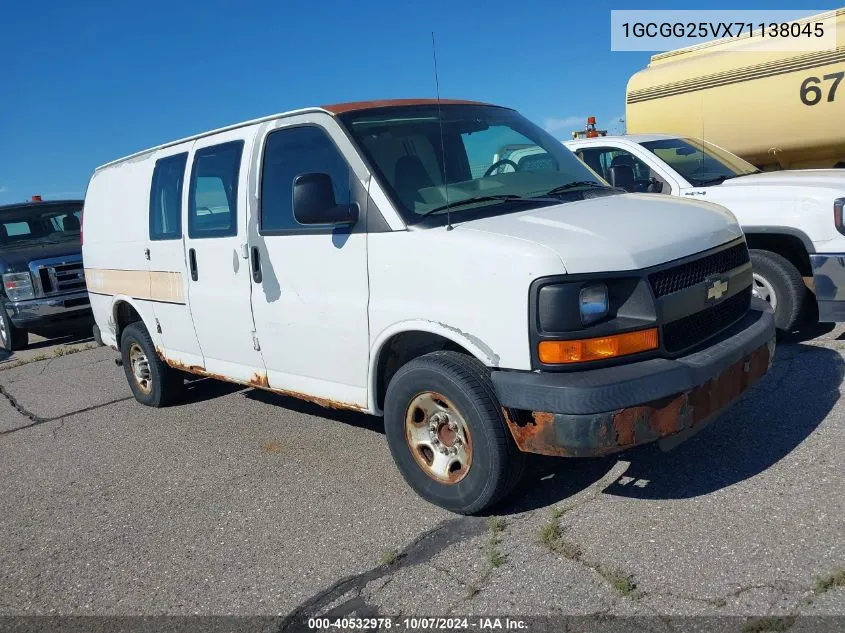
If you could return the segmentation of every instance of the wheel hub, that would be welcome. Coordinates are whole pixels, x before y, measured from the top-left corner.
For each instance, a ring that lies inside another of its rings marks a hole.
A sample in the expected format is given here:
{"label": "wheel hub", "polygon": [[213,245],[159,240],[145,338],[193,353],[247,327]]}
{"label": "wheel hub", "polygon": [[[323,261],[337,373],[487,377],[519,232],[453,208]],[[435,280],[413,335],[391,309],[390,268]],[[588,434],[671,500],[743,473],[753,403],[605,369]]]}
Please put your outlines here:
{"label": "wheel hub", "polygon": [[152,388],[152,376],[149,361],[144,351],[137,343],[133,343],[129,351],[129,358],[131,371],[137,385],[140,389],[146,393],[150,392]]}
{"label": "wheel hub", "polygon": [[456,483],[466,476],[471,463],[472,454],[469,430],[463,418],[451,402],[441,395],[433,392],[425,392],[415,397],[409,406],[406,415],[406,438],[409,448],[417,463],[427,475],[443,483]]}

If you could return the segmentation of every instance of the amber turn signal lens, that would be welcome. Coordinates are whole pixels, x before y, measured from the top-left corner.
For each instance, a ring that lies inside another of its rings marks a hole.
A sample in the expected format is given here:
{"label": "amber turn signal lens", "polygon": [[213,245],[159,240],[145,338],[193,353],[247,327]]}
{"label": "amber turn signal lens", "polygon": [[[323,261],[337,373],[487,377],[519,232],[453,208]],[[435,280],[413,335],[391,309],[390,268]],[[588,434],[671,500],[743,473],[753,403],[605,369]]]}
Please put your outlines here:
{"label": "amber turn signal lens", "polygon": [[540,341],[538,348],[539,360],[546,364],[572,363],[605,359],[638,353],[658,348],[658,328],[652,328],[612,336],[586,339],[562,341]]}

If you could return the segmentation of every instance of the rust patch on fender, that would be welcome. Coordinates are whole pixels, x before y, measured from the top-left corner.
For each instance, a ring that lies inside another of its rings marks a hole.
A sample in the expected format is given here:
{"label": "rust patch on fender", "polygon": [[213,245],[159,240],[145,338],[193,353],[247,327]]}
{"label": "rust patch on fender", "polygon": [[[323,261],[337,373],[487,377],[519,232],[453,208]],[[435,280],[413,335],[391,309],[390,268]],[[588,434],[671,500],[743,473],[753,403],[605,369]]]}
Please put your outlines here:
{"label": "rust patch on fender", "polygon": [[180,362],[166,357],[159,347],[155,347],[156,354],[160,360],[172,368],[181,371],[204,376],[208,375],[205,371],[204,367],[192,365],[186,365]]}
{"label": "rust patch on fender", "polygon": [[506,408],[502,408],[503,416],[512,436],[520,451],[555,456],[567,456],[568,454],[565,448],[560,445],[555,433],[554,414],[545,412],[534,412],[530,415],[524,415],[528,412],[511,412]]}

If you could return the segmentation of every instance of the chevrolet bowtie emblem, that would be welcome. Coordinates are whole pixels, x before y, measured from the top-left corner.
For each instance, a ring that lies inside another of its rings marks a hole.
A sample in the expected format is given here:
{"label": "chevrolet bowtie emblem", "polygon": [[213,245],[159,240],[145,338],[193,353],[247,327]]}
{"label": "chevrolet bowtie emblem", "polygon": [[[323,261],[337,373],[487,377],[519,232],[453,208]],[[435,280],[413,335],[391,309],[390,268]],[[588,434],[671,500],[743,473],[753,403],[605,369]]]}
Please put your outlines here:
{"label": "chevrolet bowtie emblem", "polygon": [[707,288],[707,300],[718,300],[727,292],[728,288],[728,282],[720,280],[716,280],[712,285]]}

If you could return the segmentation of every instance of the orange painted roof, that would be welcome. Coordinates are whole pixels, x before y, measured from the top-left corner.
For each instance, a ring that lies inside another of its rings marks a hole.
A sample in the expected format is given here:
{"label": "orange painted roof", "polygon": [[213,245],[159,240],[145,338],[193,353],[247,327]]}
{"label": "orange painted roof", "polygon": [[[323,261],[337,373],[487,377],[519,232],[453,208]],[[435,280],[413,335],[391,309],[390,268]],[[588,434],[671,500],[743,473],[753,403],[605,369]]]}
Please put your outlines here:
{"label": "orange painted roof", "polygon": [[[433,105],[438,103],[438,99],[426,98],[421,99],[402,99],[380,100],[351,102],[320,106],[324,109],[334,114],[338,114],[353,111],[395,106]],[[465,100],[441,99],[440,103],[444,105],[454,104],[475,105],[492,105],[487,103]]]}

